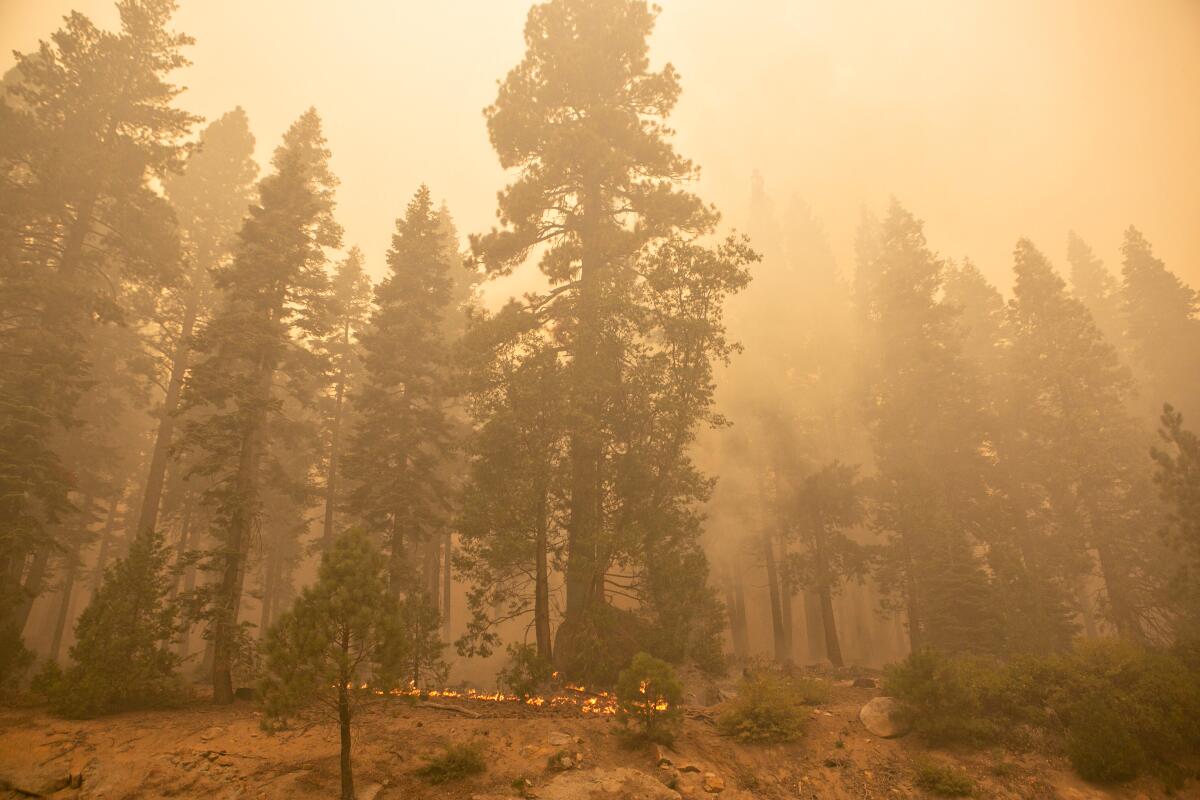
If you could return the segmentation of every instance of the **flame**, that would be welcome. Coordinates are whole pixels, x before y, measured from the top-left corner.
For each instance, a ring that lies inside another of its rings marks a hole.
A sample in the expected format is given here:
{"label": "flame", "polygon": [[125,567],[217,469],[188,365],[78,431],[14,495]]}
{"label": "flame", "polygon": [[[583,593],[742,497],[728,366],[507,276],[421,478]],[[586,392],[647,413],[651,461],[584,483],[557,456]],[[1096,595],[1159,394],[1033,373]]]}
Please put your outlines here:
{"label": "flame", "polygon": [[[511,703],[537,708],[564,709],[574,709],[585,715],[609,716],[617,713],[617,697],[606,691],[595,691],[578,684],[564,684],[562,692],[546,696],[538,695],[522,697],[497,691],[487,692],[469,688],[461,690],[448,688],[421,689],[410,681],[407,685],[390,689],[371,689],[372,693],[378,696],[407,697],[421,699],[448,699],[472,702]],[[654,711],[665,712],[670,706],[666,701],[660,699],[653,703]],[[643,683],[640,687],[642,694],[646,693],[647,684]],[[368,690],[370,685],[363,683],[359,689]],[[634,704],[645,709],[648,703]]]}

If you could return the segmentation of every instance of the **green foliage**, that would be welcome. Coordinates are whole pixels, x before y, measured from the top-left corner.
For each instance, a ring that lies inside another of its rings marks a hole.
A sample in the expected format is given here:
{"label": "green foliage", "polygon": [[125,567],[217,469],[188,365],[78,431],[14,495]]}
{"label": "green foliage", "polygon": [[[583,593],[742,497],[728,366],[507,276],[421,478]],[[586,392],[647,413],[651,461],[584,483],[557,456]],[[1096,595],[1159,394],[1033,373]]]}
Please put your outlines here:
{"label": "green foliage", "polygon": [[951,658],[934,651],[924,651],[912,655],[904,661],[886,668],[883,684],[884,692],[903,701],[915,733],[935,745],[962,743],[982,745],[1000,740],[1012,719],[1011,688],[1003,663],[993,658],[963,655]]}
{"label": "green foliage", "polygon": [[482,745],[476,742],[458,743],[447,745],[442,754],[429,760],[427,764],[417,770],[416,774],[432,784],[438,785],[459,780],[486,772],[487,766]]}
{"label": "green foliage", "polygon": [[539,657],[535,645],[514,643],[508,646],[509,662],[497,675],[498,684],[512,693],[524,699],[537,694],[551,681],[554,669],[552,664]]}
{"label": "green foliage", "polygon": [[439,613],[428,594],[415,587],[397,604],[397,617],[391,636],[385,646],[383,656],[387,672],[399,681],[423,688],[440,687],[448,676],[449,668],[443,657],[445,647],[440,637],[441,621]]}
{"label": "green foliage", "polygon": [[16,624],[11,622],[0,623],[0,698],[14,694],[34,660],[34,654],[25,647]]}
{"label": "green foliage", "polygon": [[794,680],[776,670],[764,668],[755,670],[743,677],[736,697],[726,708],[718,719],[717,727],[722,734],[741,742],[770,743],[793,741],[802,734],[809,715],[807,704],[815,704],[827,700],[829,695],[828,685],[813,679]]}
{"label": "green foliage", "polygon": [[682,702],[683,688],[670,664],[645,653],[637,653],[627,669],[621,671],[615,690],[617,702],[617,718],[632,740],[668,744],[674,740],[682,724]]}
{"label": "green foliage", "polygon": [[915,784],[920,788],[941,796],[954,797],[967,797],[973,795],[975,788],[975,782],[966,772],[947,763],[928,759],[917,761],[915,768]]}
{"label": "green foliage", "polygon": [[180,692],[175,675],[179,660],[171,647],[176,629],[176,609],[168,600],[170,580],[166,569],[168,554],[159,532],[145,532],[133,541],[128,554],[109,568],[101,586],[77,621],[76,640],[69,653],[74,663],[58,678],[47,674],[41,683],[56,713],[71,717],[86,718],[123,710],[159,706],[179,700]]}
{"label": "green foliage", "polygon": [[352,714],[356,693],[342,691],[340,687],[354,688],[358,682],[379,672],[382,648],[395,637],[397,611],[387,587],[383,557],[360,529],[352,529],[336,539],[332,548],[323,555],[317,582],[303,591],[289,611],[280,617],[269,631],[263,648],[263,676],[260,682],[260,696],[265,710],[264,725],[269,730],[286,723],[295,713],[314,706],[339,715],[344,704]]}
{"label": "green foliage", "polygon": [[596,603],[575,621],[565,621],[558,631],[558,651],[556,655],[560,669],[574,680],[593,686],[613,686],[621,672],[641,650],[645,639],[642,620],[631,611],[615,608],[606,603]]}
{"label": "green foliage", "polygon": [[886,672],[884,690],[904,702],[917,734],[934,745],[1012,743],[1023,726],[1033,726],[1059,742],[1082,777],[1098,781],[1125,781],[1148,771],[1169,777],[1200,745],[1200,672],[1171,653],[1145,649],[1124,641],[1091,640],[1078,642],[1070,652],[1060,656],[1022,657],[1007,664],[991,659],[964,656],[948,657],[931,652],[916,654]]}

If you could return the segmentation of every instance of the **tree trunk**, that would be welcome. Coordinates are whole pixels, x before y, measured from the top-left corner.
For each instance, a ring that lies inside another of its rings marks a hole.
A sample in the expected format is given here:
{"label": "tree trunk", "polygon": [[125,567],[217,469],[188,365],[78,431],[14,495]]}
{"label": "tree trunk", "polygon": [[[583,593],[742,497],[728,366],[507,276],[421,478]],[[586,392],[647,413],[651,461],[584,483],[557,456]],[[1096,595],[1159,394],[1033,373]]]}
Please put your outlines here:
{"label": "tree trunk", "polygon": [[537,528],[535,548],[535,634],[538,657],[548,663],[552,663],[553,657],[550,623],[548,578],[548,519],[546,497],[544,491],[539,498]]}
{"label": "tree trunk", "polygon": [[137,536],[155,530],[164,487],[175,422],[174,416],[179,404],[188,361],[188,344],[197,318],[200,300],[199,289],[194,286],[187,301],[179,339],[172,358],[171,374],[165,395],[138,519]]}
{"label": "tree trunk", "polygon": [[774,644],[774,653],[775,661],[781,664],[791,662],[791,655],[787,648],[787,640],[784,628],[783,612],[780,597],[780,586],[776,562],[773,547],[772,537],[769,531],[764,531],[761,541],[762,552],[767,573]]}
{"label": "tree trunk", "polygon": [[59,608],[49,654],[49,660],[55,663],[59,662],[60,649],[70,614],[72,596],[80,552],[80,545],[77,541],[67,554],[67,563],[63,578]]}
{"label": "tree trunk", "polygon": [[236,478],[237,503],[231,515],[224,551],[224,560],[216,594],[218,606],[214,622],[213,645],[213,701],[217,704],[231,704],[235,698],[232,677],[233,646],[238,624],[238,614],[245,576],[245,562],[255,522],[260,460],[264,443],[266,403],[270,395],[273,370],[263,357],[258,367],[256,409],[250,414],[242,434],[242,444]]}
{"label": "tree trunk", "polygon": [[[338,691],[338,704],[340,747],[341,800],[355,800],[351,755],[351,716],[348,686],[354,675],[344,675],[339,682]],[[348,636],[343,635],[341,644],[344,655],[349,652]]]}
{"label": "tree trunk", "polygon": [[824,632],[825,649],[827,657],[834,667],[844,667],[844,662],[835,621],[832,593],[827,583],[820,591],[820,601],[821,619]]}
{"label": "tree trunk", "polygon": [[[787,569],[787,548],[786,541],[781,533],[779,539],[784,568],[779,572],[779,588],[781,612],[781,616],[787,660],[791,661],[794,655],[794,624],[792,612],[793,608],[793,591],[789,569]],[[774,544],[768,543],[769,548]]]}
{"label": "tree trunk", "polygon": [[451,619],[451,608],[452,592],[451,588],[452,574],[452,534],[448,531],[444,537],[443,576],[442,583],[442,623],[444,639],[448,642],[452,636]]}
{"label": "tree trunk", "polygon": [[399,521],[399,511],[394,511],[392,517],[392,529],[390,539],[389,566],[389,588],[393,598],[397,600],[401,599],[404,593],[404,564],[405,560],[403,531]]}
{"label": "tree trunk", "polygon": [[278,549],[278,543],[273,538],[265,554],[265,560],[263,566],[263,584],[258,635],[260,640],[264,637],[271,624],[277,590],[279,566]]}
{"label": "tree trunk", "polygon": [[[190,538],[192,513],[194,504],[190,495],[189,495],[185,505],[181,522],[179,538],[176,547],[175,566],[177,570],[186,555]],[[170,600],[174,601],[177,597],[180,583],[183,579],[183,572],[177,572],[174,577],[169,595]]]}
{"label": "tree trunk", "polygon": [[573,426],[569,434],[570,482],[569,518],[567,525],[568,546],[565,581],[566,603],[564,627],[571,632],[602,590],[605,567],[597,562],[601,524],[601,495],[602,421],[601,416],[600,297],[601,287],[598,272],[603,268],[598,217],[602,212],[600,187],[593,184],[584,189],[582,200],[581,254],[578,300],[579,317],[572,373]]}
{"label": "tree trunk", "polygon": [[340,377],[337,386],[328,469],[326,479],[326,489],[323,530],[321,544],[322,553],[328,552],[333,543],[338,474],[341,444],[341,433],[345,386],[344,377]]}

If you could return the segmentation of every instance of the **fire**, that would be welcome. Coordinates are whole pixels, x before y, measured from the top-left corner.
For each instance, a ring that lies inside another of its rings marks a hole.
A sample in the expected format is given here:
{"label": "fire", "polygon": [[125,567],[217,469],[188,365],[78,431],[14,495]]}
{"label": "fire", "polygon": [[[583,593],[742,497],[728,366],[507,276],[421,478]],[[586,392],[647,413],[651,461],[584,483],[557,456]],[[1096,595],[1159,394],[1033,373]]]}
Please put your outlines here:
{"label": "fire", "polygon": [[[448,699],[472,702],[509,703],[524,705],[535,708],[574,709],[585,715],[616,715],[617,705],[615,696],[605,691],[592,691],[583,686],[570,684],[564,685],[562,692],[550,695],[534,695],[523,698],[517,695],[500,692],[486,692],[469,688],[462,690],[446,688],[421,689],[410,682],[407,686],[397,687],[390,690],[375,689],[373,693],[380,696],[407,697],[422,699]],[[659,702],[655,708],[661,711],[667,708],[666,702]],[[368,689],[367,684],[363,684],[361,689]]]}

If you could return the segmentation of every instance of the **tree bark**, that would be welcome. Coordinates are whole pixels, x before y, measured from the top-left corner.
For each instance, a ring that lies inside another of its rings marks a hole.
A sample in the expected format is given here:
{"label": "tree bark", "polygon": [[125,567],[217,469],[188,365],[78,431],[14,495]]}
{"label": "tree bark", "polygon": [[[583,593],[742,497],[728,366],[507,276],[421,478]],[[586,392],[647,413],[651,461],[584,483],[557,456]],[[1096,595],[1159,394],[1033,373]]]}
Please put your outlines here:
{"label": "tree bark", "polygon": [[326,489],[323,530],[321,544],[322,553],[328,552],[331,547],[334,535],[335,511],[336,507],[338,474],[341,444],[341,433],[345,384],[344,377],[340,376],[337,386],[334,416],[332,426],[330,453],[326,481]]}
{"label": "tree bark", "polygon": [[[338,706],[340,746],[341,800],[355,800],[351,755],[351,716],[348,687],[353,675],[343,675],[340,679],[338,689]],[[341,644],[344,659],[348,656],[349,646],[348,635],[343,633]]]}
{"label": "tree bark", "polygon": [[548,663],[552,663],[553,657],[550,623],[548,577],[548,518],[546,496],[544,491],[539,498],[537,529],[535,547],[535,634],[538,657]]}
{"label": "tree bark", "polygon": [[781,664],[791,662],[791,655],[787,647],[787,640],[784,629],[783,612],[780,597],[780,584],[771,534],[768,530],[764,530],[761,540],[762,553],[767,573],[774,644],[774,653],[775,661]]}
{"label": "tree bark", "polygon": [[187,301],[179,339],[172,357],[172,368],[160,418],[138,519],[137,535],[143,535],[156,529],[175,423],[175,413],[178,408],[187,367],[188,343],[196,322],[200,301],[199,288],[193,287]]}
{"label": "tree bark", "polygon": [[218,607],[214,622],[213,645],[213,701],[217,704],[231,704],[235,698],[232,677],[233,646],[238,624],[238,614],[244,582],[246,557],[255,522],[260,460],[264,444],[266,407],[273,377],[273,368],[263,356],[258,366],[256,407],[249,416],[242,433],[242,443],[236,479],[237,502],[231,515],[221,574],[217,589]]}
{"label": "tree bark", "polygon": [[80,545],[77,541],[67,554],[67,563],[63,578],[59,608],[49,654],[49,661],[58,663],[61,645],[70,615],[72,596],[80,552]]}
{"label": "tree bark", "polygon": [[452,592],[451,588],[452,574],[452,557],[453,553],[452,542],[452,533],[447,531],[444,537],[443,574],[442,585],[442,618],[443,634],[446,641],[450,640],[452,634],[451,621],[451,610]]}

